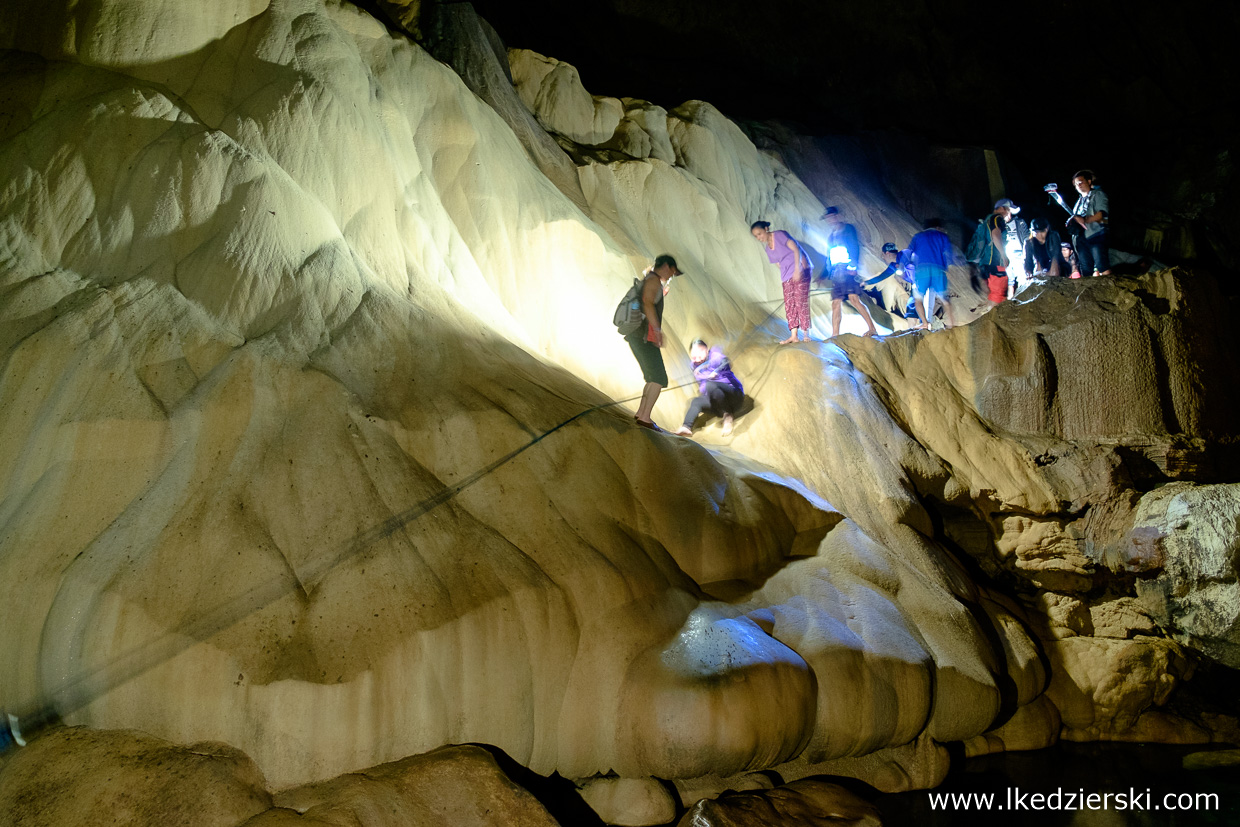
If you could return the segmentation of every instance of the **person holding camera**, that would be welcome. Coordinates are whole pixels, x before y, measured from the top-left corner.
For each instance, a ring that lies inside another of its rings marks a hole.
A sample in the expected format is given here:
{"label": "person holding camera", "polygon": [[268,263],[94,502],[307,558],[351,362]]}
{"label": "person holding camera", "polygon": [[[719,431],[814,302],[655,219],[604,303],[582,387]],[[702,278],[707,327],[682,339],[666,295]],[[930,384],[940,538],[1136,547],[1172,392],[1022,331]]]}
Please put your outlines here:
{"label": "person holding camera", "polygon": [[1109,253],[1108,218],[1109,202],[1107,196],[1095,183],[1095,175],[1091,170],[1085,169],[1077,172],[1072,179],[1079,196],[1073,208],[1071,220],[1083,231],[1076,239],[1076,251],[1083,276],[1110,275]]}

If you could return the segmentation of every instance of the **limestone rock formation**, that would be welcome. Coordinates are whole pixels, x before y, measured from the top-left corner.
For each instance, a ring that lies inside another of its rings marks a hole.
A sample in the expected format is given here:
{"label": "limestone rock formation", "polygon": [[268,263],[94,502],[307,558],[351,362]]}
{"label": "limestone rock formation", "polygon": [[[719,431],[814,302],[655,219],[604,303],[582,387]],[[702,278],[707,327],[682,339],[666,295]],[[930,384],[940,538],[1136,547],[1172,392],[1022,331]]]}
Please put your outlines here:
{"label": "limestone rock formation", "polygon": [[[654,160],[646,167],[665,204],[660,214],[622,212],[636,235],[612,240],[546,181],[501,122],[443,66],[349,7],[304,0],[204,19],[154,2],[121,33],[109,28],[67,47],[48,29],[5,28],[26,38],[8,61],[16,113],[5,134],[6,201],[5,352],[6,582],[25,598],[5,601],[5,628],[30,631],[6,639],[5,704],[20,708],[51,692],[93,726],[137,726],[183,742],[218,737],[249,752],[276,786],[323,779],[461,740],[491,742],[538,771],[692,777],[765,767],[797,755],[820,720],[809,664],[734,606],[705,599],[694,582],[763,582],[793,551],[810,555],[839,516],[815,494],[764,469],[730,470],[696,446],[641,434],[605,409],[423,514],[467,474],[606,398],[582,379],[622,396],[635,371],[622,340],[588,318],[602,319],[639,260],[623,252],[667,249],[678,226],[681,262],[702,274],[669,300],[668,330],[736,329],[758,313],[745,267],[760,263],[740,209],[716,209],[718,232],[748,256],[712,259],[711,224],[674,218],[686,203],[730,205],[731,194],[759,190],[764,169],[739,173],[723,149],[744,137],[686,124],[676,142],[697,176]],[[913,714],[879,712],[880,734],[849,735],[846,745],[912,737],[931,704],[921,677]],[[944,628],[935,654],[987,686],[988,651]],[[106,685],[118,657],[148,669],[115,689]],[[199,46],[160,37],[168,12]],[[371,147],[364,180],[354,170],[357,144]],[[943,696],[936,715],[949,721],[956,703]],[[296,55],[296,72],[264,70]],[[150,44],[135,56],[111,41]],[[61,682],[95,674],[105,685]],[[99,20],[121,13],[105,2]],[[721,120],[697,106],[703,124]]]}
{"label": "limestone rock formation", "polygon": [[377,827],[417,824],[432,827],[467,824],[512,827],[554,827],[558,823],[528,792],[509,781],[486,751],[478,747],[451,747],[318,784],[270,793],[259,768],[238,751],[220,743],[203,743],[180,747],[140,733],[60,728],[39,739],[4,763],[0,778],[0,819],[7,825],[62,827],[75,824],[183,825],[187,827],[274,827],[288,825],[352,825],[363,823]]}
{"label": "limestone rock formation", "polygon": [[964,744],[966,757],[972,757],[999,752],[1035,750],[1051,746],[1058,741],[1063,723],[1058,708],[1048,695],[1042,694],[1034,701],[1019,708],[1011,718],[995,729],[966,740]]}
{"label": "limestone rock formation", "polygon": [[[1157,638],[1126,641],[1078,636],[1059,641],[1047,647],[1051,660],[1052,681],[1047,694],[1061,715],[1065,736],[1077,740],[1170,740],[1167,734],[1155,738],[1139,727],[1143,714],[1165,703],[1178,681],[1188,676],[1191,668],[1180,648],[1172,642]],[[1209,741],[1209,734],[1187,730],[1184,739],[1189,742]]]}
{"label": "limestone rock formation", "polygon": [[32,827],[100,823],[104,821],[142,825],[169,824],[234,827],[273,807],[261,770],[238,750],[216,742],[177,746],[140,733],[98,731],[79,728],[59,728],[32,743],[3,763],[0,787],[0,818],[6,824]]}
{"label": "limestone rock formation", "polygon": [[273,797],[274,808],[246,822],[244,827],[274,827],[285,825],[350,825],[354,824],[397,825],[417,824],[432,827],[467,824],[521,827],[557,827],[558,823],[530,793],[512,782],[500,769],[491,755],[484,748],[456,745],[320,783],[278,792]]}
{"label": "limestone rock formation", "polygon": [[509,54],[509,61],[515,86],[523,100],[546,129],[577,143],[599,145],[610,140],[624,115],[624,105],[616,98],[590,96],[585,90],[576,69],[569,64],[526,50],[512,50]]}
{"label": "limestone rock formation", "polygon": [[681,806],[687,809],[703,799],[714,799],[724,792],[772,789],[776,785],[769,772],[753,772],[729,778],[722,778],[715,776],[705,776],[693,779],[679,779],[674,782]]}
{"label": "limestone rock formation", "polygon": [[838,785],[820,781],[806,780],[795,782],[768,791],[727,793],[716,800],[703,800],[689,810],[678,823],[682,827],[753,827],[775,824],[797,827],[878,827],[882,823],[878,812],[869,804]]}
{"label": "limestone rock formation", "polygon": [[[233,0],[205,7],[166,0],[22,3],[0,7],[5,102],[0,127],[0,417],[0,707],[23,712],[51,702],[73,725],[143,731],[176,743],[223,742],[234,774],[218,782],[233,821],[333,823],[380,800],[423,813],[421,754],[462,742],[494,745],[528,768],[603,788],[725,778],[774,769],[785,778],[847,773],[886,791],[936,785],[948,769],[947,742],[977,739],[1018,749],[1068,737],[1192,737],[1159,708],[1191,673],[1192,646],[1228,657],[1232,614],[1202,612],[1182,588],[1226,583],[1230,485],[1203,487],[1213,450],[1236,436],[1224,403],[1237,371],[1207,289],[1180,271],[1140,279],[1051,284],[956,331],[872,341],[852,337],[779,349],[770,334],[778,280],[747,228],[759,216],[794,231],[819,259],[822,200],[713,106],[695,100],[668,111],[639,100],[590,97],[570,66],[527,52],[513,57],[513,79],[572,164],[582,198],[533,147],[449,68],[354,6],[329,0]],[[690,395],[686,345],[698,334],[725,344],[755,403],[725,447],[709,432],[700,443],[638,429],[619,405],[642,387],[629,349],[606,320],[639,268],[668,250],[686,271],[666,298],[670,388],[654,412],[664,424],[679,418]],[[531,825],[546,815],[488,770],[463,778],[435,782],[502,793]],[[833,195],[883,233],[914,226],[841,185]],[[0,795],[19,797],[36,780],[17,761],[0,768]],[[263,812],[264,778],[296,812]],[[1181,510],[1199,506],[1213,515],[1204,529],[1181,525]],[[70,764],[79,729],[50,741]],[[1215,554],[1196,568],[1188,560],[1205,542]],[[640,818],[666,815],[670,794]]]}
{"label": "limestone rock formation", "polygon": [[603,821],[609,824],[643,827],[647,825],[662,825],[674,820],[676,815],[676,801],[669,790],[655,778],[635,778],[601,777],[587,780],[579,786],[583,799]]}
{"label": "limestone rock formation", "polygon": [[1240,549],[1240,485],[1195,486],[1185,483],[1171,483],[1145,496],[1139,501],[1129,536],[1133,546],[1154,552],[1162,563],[1160,572],[1152,579],[1138,581],[1139,606],[1123,607],[1123,619],[1117,624],[1126,634],[1154,622],[1174,632],[1178,638],[1233,668],[1240,667],[1240,586],[1237,582],[1237,553]]}
{"label": "limestone rock formation", "polygon": [[541,172],[577,206],[584,208],[584,196],[573,164],[522,101],[513,85],[506,50],[498,36],[485,20],[481,19],[469,3],[434,3],[424,9],[418,0],[406,5],[381,0],[381,7],[408,32],[417,33],[426,30],[425,44],[432,55],[450,65],[469,88],[504,120]]}

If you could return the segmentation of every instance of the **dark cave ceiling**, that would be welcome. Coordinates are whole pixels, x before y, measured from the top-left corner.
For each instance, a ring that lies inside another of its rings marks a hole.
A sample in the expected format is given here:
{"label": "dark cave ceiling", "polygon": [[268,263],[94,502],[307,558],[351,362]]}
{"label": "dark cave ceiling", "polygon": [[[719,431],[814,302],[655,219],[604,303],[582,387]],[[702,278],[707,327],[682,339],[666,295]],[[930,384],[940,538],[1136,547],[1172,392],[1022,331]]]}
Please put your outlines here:
{"label": "dark cave ceiling", "polygon": [[669,108],[691,98],[709,101],[739,120],[785,120],[811,135],[895,130],[942,144],[993,146],[1008,155],[1032,188],[1045,181],[1066,182],[1076,168],[1091,167],[1147,221],[1165,219],[1194,223],[1212,241],[1212,263],[1233,266],[1230,251],[1240,250],[1240,204],[1235,194],[1233,114],[1238,73],[1232,51],[1240,35],[1240,4],[1056,0],[1040,3],[986,3],[967,0],[867,0],[863,2],[742,2],[735,0],[480,1],[473,4],[509,47],[529,48],[576,65],[592,94],[642,97]]}
{"label": "dark cave ceiling", "polygon": [[518,3],[482,0],[473,4],[510,46],[530,48],[575,64],[595,94],[641,96],[670,107],[690,97],[712,101],[736,118],[797,120],[812,131],[886,128],[894,125],[952,140],[999,142],[1016,130],[1049,132],[1048,139],[1066,141],[1068,132],[1087,152],[1108,139],[1106,133],[1207,116],[1238,78],[1232,51],[1240,31],[1240,5],[1156,2],[1100,2],[984,3],[973,0],[866,0],[862,2],[812,2],[797,0],[759,4],[732,0],[593,0],[527,0]]}

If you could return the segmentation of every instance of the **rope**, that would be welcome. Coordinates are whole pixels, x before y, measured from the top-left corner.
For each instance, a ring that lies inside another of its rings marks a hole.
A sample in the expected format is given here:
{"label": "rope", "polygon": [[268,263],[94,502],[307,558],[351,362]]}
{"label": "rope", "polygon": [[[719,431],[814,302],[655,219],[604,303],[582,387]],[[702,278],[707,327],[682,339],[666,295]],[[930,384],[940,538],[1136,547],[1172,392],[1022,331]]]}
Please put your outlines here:
{"label": "rope", "polygon": [[[192,646],[226,629],[285,595],[302,587],[301,579],[291,574],[289,579],[269,581],[215,607],[193,621],[181,625],[158,638],[118,656],[110,662],[62,683],[31,710],[17,714],[0,714],[0,756],[43,730],[59,724],[62,717],[80,709],[113,689],[171,659]],[[312,581],[449,501],[563,428],[595,412],[642,399],[639,395],[606,402],[586,408],[453,484],[356,536],[335,555],[311,564],[304,572],[305,579]],[[780,299],[777,305],[735,342],[737,349],[784,307]],[[666,388],[674,390],[696,384],[696,379]],[[766,366],[758,373],[765,374]]]}

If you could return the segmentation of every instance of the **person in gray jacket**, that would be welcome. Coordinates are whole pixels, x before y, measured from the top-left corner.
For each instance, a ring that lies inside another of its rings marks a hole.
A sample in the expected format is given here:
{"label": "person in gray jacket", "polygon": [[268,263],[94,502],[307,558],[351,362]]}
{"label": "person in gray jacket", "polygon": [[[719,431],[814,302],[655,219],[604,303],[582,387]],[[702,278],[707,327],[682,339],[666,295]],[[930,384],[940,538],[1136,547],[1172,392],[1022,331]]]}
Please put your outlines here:
{"label": "person in gray jacket", "polygon": [[1091,170],[1083,169],[1074,174],[1073,183],[1079,194],[1078,198],[1073,208],[1071,221],[1078,224],[1083,233],[1076,237],[1076,249],[1082,276],[1110,275],[1108,221],[1109,201],[1106,194],[1095,184],[1095,175]]}

